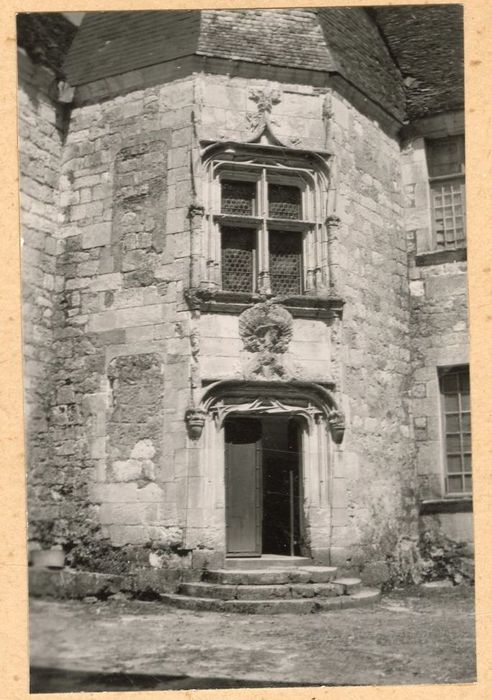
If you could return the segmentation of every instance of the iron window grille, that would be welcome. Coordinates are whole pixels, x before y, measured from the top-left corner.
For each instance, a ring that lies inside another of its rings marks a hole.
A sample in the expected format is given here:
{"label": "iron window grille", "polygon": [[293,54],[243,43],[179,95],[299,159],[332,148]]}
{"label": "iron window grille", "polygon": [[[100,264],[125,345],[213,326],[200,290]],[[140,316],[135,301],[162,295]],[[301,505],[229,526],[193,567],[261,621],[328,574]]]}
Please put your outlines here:
{"label": "iron window grille", "polygon": [[463,135],[443,138],[426,140],[426,149],[429,178],[434,245],[436,249],[440,250],[462,248],[466,246],[466,223],[465,162],[464,139]]}
{"label": "iron window grille", "polygon": [[447,496],[456,496],[471,495],[472,489],[471,454],[471,423],[469,377],[469,371],[467,366],[462,366],[440,371],[439,378],[442,412],[445,460],[445,491]]}

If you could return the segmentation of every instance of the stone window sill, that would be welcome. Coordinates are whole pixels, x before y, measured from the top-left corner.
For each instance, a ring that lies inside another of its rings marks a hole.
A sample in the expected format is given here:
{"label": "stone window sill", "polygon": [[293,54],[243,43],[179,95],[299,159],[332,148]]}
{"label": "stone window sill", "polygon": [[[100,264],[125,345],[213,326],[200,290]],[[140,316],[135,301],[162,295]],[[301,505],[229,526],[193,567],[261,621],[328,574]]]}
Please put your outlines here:
{"label": "stone window sill", "polygon": [[473,512],[473,502],[471,497],[465,497],[459,498],[453,498],[433,499],[425,500],[420,503],[420,515],[426,515],[448,513]]}
{"label": "stone window sill", "polygon": [[[197,288],[186,289],[185,295],[190,307],[206,313],[239,314],[251,305],[265,300],[265,297],[258,294],[221,291],[213,291]],[[319,295],[300,295],[272,297],[270,298],[287,308],[294,318],[311,318],[332,319],[336,316],[341,318],[344,302],[339,296]]]}
{"label": "stone window sill", "polygon": [[415,262],[416,266],[427,266],[454,262],[467,261],[467,249],[466,248],[461,248],[428,252],[419,254],[415,256]]}

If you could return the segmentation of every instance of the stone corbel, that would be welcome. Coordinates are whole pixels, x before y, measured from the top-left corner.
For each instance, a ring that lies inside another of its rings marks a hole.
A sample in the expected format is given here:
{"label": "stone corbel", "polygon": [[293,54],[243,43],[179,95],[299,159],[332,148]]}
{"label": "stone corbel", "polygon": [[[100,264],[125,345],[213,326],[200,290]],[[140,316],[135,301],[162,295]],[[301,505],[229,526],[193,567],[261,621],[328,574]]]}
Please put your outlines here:
{"label": "stone corbel", "polygon": [[336,445],[340,444],[343,440],[345,429],[345,419],[343,414],[339,409],[335,409],[330,412],[328,419],[328,424],[331,436]]}
{"label": "stone corbel", "polygon": [[206,411],[200,408],[192,407],[185,412],[185,421],[187,426],[188,434],[191,440],[196,441],[201,437],[206,418]]}
{"label": "stone corbel", "polygon": [[205,207],[197,202],[192,202],[188,207],[187,217],[192,221],[197,217],[203,217],[205,214]]}
{"label": "stone corbel", "polygon": [[203,304],[213,299],[215,295],[213,290],[203,287],[189,287],[184,290],[184,296],[190,310],[200,310]]}

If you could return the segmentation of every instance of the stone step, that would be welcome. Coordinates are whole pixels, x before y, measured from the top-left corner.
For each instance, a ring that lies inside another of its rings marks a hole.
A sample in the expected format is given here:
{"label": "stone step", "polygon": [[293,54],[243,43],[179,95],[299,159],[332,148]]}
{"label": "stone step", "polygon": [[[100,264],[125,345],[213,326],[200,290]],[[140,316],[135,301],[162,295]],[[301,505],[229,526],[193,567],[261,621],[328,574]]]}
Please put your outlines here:
{"label": "stone step", "polygon": [[164,602],[179,608],[197,611],[227,612],[249,614],[274,614],[285,613],[306,614],[314,611],[315,604],[312,599],[248,600],[222,600],[210,598],[190,597],[173,594],[174,595],[165,595],[161,598]]}
{"label": "stone step", "polygon": [[347,594],[344,584],[330,583],[315,584],[311,583],[302,584],[254,585],[232,585],[203,582],[198,583],[183,583],[178,590],[179,594],[192,597],[228,600],[238,599],[243,600],[298,599],[302,598],[329,597]]}
{"label": "stone step", "polygon": [[259,557],[230,557],[225,560],[225,568],[229,570],[235,569],[244,570],[250,570],[280,568],[285,569],[303,566],[308,566],[312,564],[312,560],[307,557],[266,554]]}
{"label": "stone step", "polygon": [[362,586],[361,580],[358,578],[341,577],[333,579],[333,583],[343,587],[345,595],[351,595],[361,590]]}
{"label": "stone step", "polygon": [[247,569],[241,570],[237,569],[226,569],[205,571],[203,575],[204,581],[221,584],[236,585],[276,585],[290,583],[327,583],[332,581],[336,576],[338,570],[334,567],[293,567],[290,569],[267,569],[253,570]]}
{"label": "stone step", "polygon": [[351,595],[342,595],[324,598],[300,598],[260,600],[243,600],[239,599],[227,600],[212,598],[192,597],[176,594],[167,594],[162,596],[163,602],[178,608],[199,611],[225,612],[249,614],[274,614],[285,613],[304,614],[367,605],[377,601],[381,593],[375,589],[363,589]]}

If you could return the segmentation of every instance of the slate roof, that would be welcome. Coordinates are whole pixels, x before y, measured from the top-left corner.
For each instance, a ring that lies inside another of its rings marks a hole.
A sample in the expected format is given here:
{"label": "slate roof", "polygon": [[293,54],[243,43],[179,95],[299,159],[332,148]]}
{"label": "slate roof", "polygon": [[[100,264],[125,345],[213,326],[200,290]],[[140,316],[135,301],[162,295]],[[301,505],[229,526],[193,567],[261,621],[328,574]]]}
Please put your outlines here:
{"label": "slate roof", "polygon": [[185,56],[198,55],[325,72],[340,72],[371,97],[368,87],[375,93],[375,101],[398,118],[402,117],[403,94],[400,77],[374,23],[364,10],[353,8],[319,10],[306,9],[267,10],[263,9],[233,10],[167,11],[87,13],[65,63],[68,80],[75,86]]}
{"label": "slate roof", "polygon": [[374,16],[395,60],[398,64],[404,79],[406,98],[406,111],[411,120],[440,112],[464,109],[464,83],[463,6],[447,4],[445,5],[434,5],[379,7],[373,9]]}
{"label": "slate roof", "polygon": [[401,122],[406,114],[412,118],[463,107],[462,11],[459,5],[427,5],[368,8],[333,8],[153,11],[87,13],[65,61],[65,68],[69,82],[75,86],[172,60],[194,55],[339,74]]}
{"label": "slate roof", "polygon": [[365,8],[353,8],[319,8],[317,11],[326,42],[329,46],[335,61],[337,72],[399,119],[403,119],[404,91],[400,73],[392,58],[375,22]]}
{"label": "slate roof", "polygon": [[200,11],[123,11],[121,12],[90,12],[86,13],[65,63],[65,69],[69,82],[74,86],[82,85],[100,79],[196,53],[200,27]]}
{"label": "slate roof", "polygon": [[34,62],[43,64],[53,70],[57,76],[63,76],[62,65],[69,48],[77,31],[76,27],[60,13],[19,13],[16,18],[17,22],[17,44],[24,49]]}

